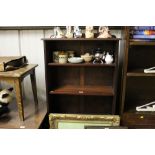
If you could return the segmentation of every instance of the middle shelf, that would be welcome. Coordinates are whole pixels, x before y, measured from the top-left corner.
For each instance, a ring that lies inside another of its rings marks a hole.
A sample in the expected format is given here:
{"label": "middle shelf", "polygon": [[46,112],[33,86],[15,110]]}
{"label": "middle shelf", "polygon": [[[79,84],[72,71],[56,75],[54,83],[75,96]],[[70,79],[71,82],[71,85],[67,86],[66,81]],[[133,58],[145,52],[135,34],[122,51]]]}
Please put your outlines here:
{"label": "middle shelf", "polygon": [[77,95],[90,95],[99,96],[97,95],[102,96],[113,96],[114,94],[114,89],[110,86],[77,86],[65,85],[67,86],[62,86],[50,91],[49,93],[52,94],[62,94]]}
{"label": "middle shelf", "polygon": [[155,76],[155,73],[144,73],[144,69],[135,69],[133,70],[129,70],[127,73],[127,75],[128,77],[133,76],[133,77],[136,76],[145,76],[143,77],[147,76],[149,77],[150,76]]}
{"label": "middle shelf", "polygon": [[48,63],[48,66],[55,66],[59,67],[63,66],[66,67],[64,66],[69,67],[67,66],[74,67],[114,67],[117,65],[115,63],[109,64],[100,64],[86,63],[81,63],[77,64],[67,63],[63,64],[57,63]]}

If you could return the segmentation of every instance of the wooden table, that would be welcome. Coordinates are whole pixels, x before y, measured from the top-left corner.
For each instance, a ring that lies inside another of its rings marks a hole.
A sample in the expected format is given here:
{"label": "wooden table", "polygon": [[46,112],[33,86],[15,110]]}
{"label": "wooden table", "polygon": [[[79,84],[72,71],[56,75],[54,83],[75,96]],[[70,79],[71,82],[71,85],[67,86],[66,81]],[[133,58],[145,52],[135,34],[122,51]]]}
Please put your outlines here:
{"label": "wooden table", "polygon": [[33,94],[34,96],[35,106],[36,110],[38,105],[37,90],[36,85],[35,68],[39,65],[35,64],[30,64],[26,65],[26,66],[16,70],[3,72],[0,72],[0,81],[4,81],[8,83],[13,84],[15,87],[16,97],[18,110],[19,116],[21,121],[24,121],[24,112],[23,101],[22,84],[23,79],[28,75],[30,75],[32,87]]}

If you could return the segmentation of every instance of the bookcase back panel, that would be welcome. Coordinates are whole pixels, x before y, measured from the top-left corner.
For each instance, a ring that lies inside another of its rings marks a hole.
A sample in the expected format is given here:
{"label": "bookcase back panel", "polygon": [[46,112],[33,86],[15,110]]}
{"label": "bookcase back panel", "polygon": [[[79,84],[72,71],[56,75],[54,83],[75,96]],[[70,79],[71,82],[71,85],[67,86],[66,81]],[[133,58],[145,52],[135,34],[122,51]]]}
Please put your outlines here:
{"label": "bookcase back panel", "polygon": [[86,96],[85,99],[85,104],[86,102],[85,107],[85,112],[89,114],[89,113],[94,114],[111,114],[112,108],[112,103],[113,97],[98,97],[100,96],[96,97],[92,96],[90,97]]}
{"label": "bookcase back panel", "polygon": [[50,112],[59,113],[75,113],[96,114],[109,114],[111,113],[111,109],[112,97],[108,97],[94,96],[83,96],[65,95],[56,95],[52,97],[52,102],[53,104],[51,106],[52,111]]}
{"label": "bookcase back panel", "polygon": [[110,52],[110,54],[114,54],[116,57],[116,51],[118,46],[116,41],[110,41],[96,40],[98,41],[91,40],[87,41],[75,40],[66,40],[68,41],[62,40],[64,41],[59,40],[55,41],[54,40],[52,41],[46,41],[45,45],[46,49],[47,64],[53,62],[53,52],[56,51],[73,51],[75,52],[75,56],[81,56],[81,54],[87,53],[94,54],[94,50],[95,52],[99,47],[102,51]]}
{"label": "bookcase back panel", "polygon": [[108,68],[104,67],[106,68],[98,67],[100,68],[85,68],[85,85],[92,85],[105,86],[109,86],[113,85],[113,80],[114,68],[106,67]]}
{"label": "bookcase back panel", "polygon": [[81,45],[82,49],[81,48],[82,52],[82,53],[86,53],[89,52],[89,53],[93,52],[93,51],[98,49],[99,47],[102,51],[103,53],[103,51],[110,52],[112,54],[114,54],[116,49],[116,42],[112,42],[100,41],[94,41],[96,42],[92,41],[84,41],[86,42],[82,42],[82,47]]}
{"label": "bookcase back panel", "polygon": [[147,68],[154,67],[155,65],[155,47],[153,46],[134,46],[129,49],[128,64],[128,71],[134,69],[143,68]]}
{"label": "bookcase back panel", "polygon": [[54,77],[54,82],[52,84],[54,88],[54,86],[56,87],[68,85],[74,85],[76,86],[80,84],[80,68],[70,67],[69,68],[65,67],[60,67],[62,68],[57,67],[56,69],[55,67],[55,71],[53,75],[52,72],[49,76],[49,80],[51,76],[53,80]]}
{"label": "bookcase back panel", "polygon": [[155,84],[154,77],[131,77],[133,78],[128,78],[126,88],[126,92],[125,107],[125,111],[132,110],[132,109],[135,110],[136,108],[136,106],[138,106],[149,103],[150,102],[155,101]]}

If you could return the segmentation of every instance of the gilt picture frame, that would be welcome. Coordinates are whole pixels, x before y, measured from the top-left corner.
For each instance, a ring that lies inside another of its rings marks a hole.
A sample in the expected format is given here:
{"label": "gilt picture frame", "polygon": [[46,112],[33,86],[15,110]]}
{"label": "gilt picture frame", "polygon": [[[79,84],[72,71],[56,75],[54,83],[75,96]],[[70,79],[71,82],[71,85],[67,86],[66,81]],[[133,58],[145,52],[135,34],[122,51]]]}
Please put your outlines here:
{"label": "gilt picture frame", "polygon": [[48,115],[50,116],[49,117],[50,129],[85,129],[85,126],[118,126],[120,125],[120,117],[117,115],[94,115],[76,114],[58,114],[52,113]]}

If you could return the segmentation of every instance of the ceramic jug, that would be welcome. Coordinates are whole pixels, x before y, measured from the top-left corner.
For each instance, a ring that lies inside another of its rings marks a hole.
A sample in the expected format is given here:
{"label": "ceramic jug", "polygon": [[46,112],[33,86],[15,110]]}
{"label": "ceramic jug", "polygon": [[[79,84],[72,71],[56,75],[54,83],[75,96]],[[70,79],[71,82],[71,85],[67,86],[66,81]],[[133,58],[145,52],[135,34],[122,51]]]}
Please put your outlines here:
{"label": "ceramic jug", "polygon": [[105,59],[105,63],[108,64],[114,63],[113,62],[113,56],[108,53],[110,52],[107,52]]}

